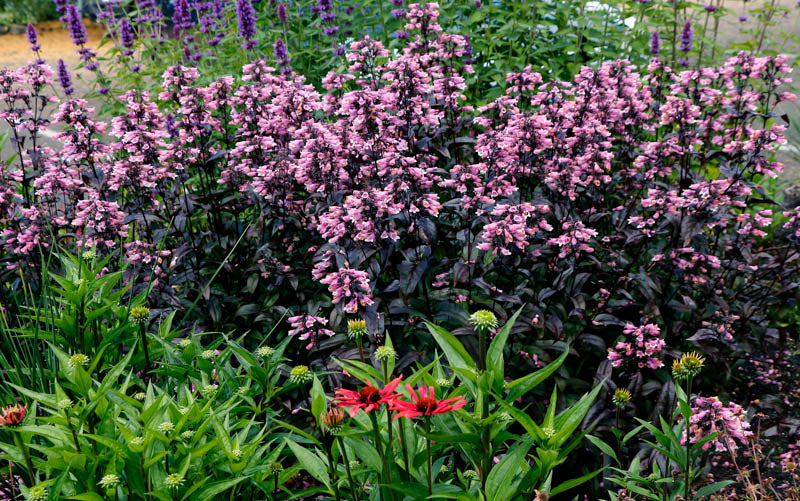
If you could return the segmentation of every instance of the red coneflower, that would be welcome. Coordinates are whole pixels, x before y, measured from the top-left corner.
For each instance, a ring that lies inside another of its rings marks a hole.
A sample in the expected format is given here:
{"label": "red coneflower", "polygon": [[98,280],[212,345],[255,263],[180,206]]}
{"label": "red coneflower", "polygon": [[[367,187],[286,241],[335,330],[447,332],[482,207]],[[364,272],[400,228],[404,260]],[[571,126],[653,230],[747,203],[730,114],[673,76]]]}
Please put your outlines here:
{"label": "red coneflower", "polygon": [[391,381],[381,389],[369,385],[358,391],[349,390],[340,388],[335,391],[337,396],[332,401],[341,407],[350,407],[349,412],[351,417],[356,415],[362,408],[366,414],[376,409],[382,404],[391,404],[400,394],[393,393],[402,378],[398,377]]}
{"label": "red coneflower", "polygon": [[26,415],[27,409],[26,405],[21,405],[15,404],[0,409],[0,426],[14,426],[20,424]]}
{"label": "red coneflower", "polygon": [[397,412],[394,419],[401,417],[412,419],[421,416],[431,416],[437,414],[441,414],[462,408],[466,405],[466,401],[460,396],[437,401],[434,396],[434,388],[422,386],[418,388],[418,395],[410,385],[406,385],[412,401],[393,400],[390,409]]}

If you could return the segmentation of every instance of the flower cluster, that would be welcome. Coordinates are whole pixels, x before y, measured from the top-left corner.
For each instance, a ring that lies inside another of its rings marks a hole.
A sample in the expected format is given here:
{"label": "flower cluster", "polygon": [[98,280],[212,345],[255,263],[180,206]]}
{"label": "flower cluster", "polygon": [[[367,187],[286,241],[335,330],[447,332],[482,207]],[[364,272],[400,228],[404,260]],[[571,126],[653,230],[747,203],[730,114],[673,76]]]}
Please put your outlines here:
{"label": "flower cluster", "polygon": [[651,369],[658,369],[664,365],[659,356],[665,345],[665,341],[660,335],[660,328],[655,324],[645,324],[638,327],[629,322],[624,326],[623,333],[627,336],[632,337],[634,341],[620,341],[612,348],[608,348],[608,358],[614,367],[618,367],[627,361],[633,361],[641,368],[647,367]]}
{"label": "flower cluster", "polygon": [[[738,449],[737,441],[742,444],[747,444],[749,438],[752,434],[746,414],[741,406],[732,402],[726,406],[716,397],[699,397],[695,399],[689,424],[690,442],[695,443],[710,434],[715,433],[719,434],[716,438],[702,446],[705,451],[713,445],[718,452],[733,451]],[[685,430],[681,441],[685,444],[686,436]]]}

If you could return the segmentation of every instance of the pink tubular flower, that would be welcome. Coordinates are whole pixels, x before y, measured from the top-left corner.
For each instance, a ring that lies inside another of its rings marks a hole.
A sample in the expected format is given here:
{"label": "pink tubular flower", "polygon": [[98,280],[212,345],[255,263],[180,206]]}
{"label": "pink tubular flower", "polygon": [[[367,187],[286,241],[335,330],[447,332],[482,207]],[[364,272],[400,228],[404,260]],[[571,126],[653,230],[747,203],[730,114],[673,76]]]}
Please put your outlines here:
{"label": "pink tubular flower", "polygon": [[614,348],[608,348],[608,358],[612,363],[612,367],[619,367],[627,360],[635,361],[639,368],[649,367],[651,369],[657,369],[663,366],[663,362],[658,357],[665,345],[665,341],[660,337],[660,328],[655,324],[648,324],[637,327],[628,321],[622,331],[625,335],[634,337],[632,342],[621,341],[616,344]]}
{"label": "pink tubular flower", "polygon": [[[746,414],[741,406],[732,402],[726,406],[716,397],[697,397],[695,401],[690,419],[689,431],[691,432],[690,442],[695,443],[711,433],[719,433],[718,437],[702,446],[705,451],[713,444],[717,452],[734,451],[738,448],[737,441],[743,444],[747,444],[748,439],[752,434]],[[681,443],[685,443],[687,435],[684,429]]]}
{"label": "pink tubular flower", "polygon": [[320,280],[320,283],[326,284],[333,297],[333,304],[342,306],[345,312],[353,314],[359,311],[359,307],[366,307],[373,304],[368,276],[367,272],[346,267],[334,272],[328,274]]}
{"label": "pink tubular flower", "polygon": [[424,416],[428,417],[433,415],[446,413],[455,410],[463,408],[466,404],[466,400],[461,396],[451,398],[443,400],[436,400],[434,396],[434,387],[419,386],[417,392],[409,385],[405,385],[410,395],[411,401],[406,401],[399,399],[393,400],[390,405],[390,410],[398,412],[393,419],[397,419],[401,417],[412,419],[420,416]]}
{"label": "pink tubular flower", "polygon": [[297,336],[301,340],[311,339],[305,349],[309,350],[316,346],[321,335],[325,335],[332,338],[334,331],[323,327],[327,324],[327,319],[315,316],[304,314],[305,315],[293,316],[288,319],[292,329],[287,333],[291,336]]}

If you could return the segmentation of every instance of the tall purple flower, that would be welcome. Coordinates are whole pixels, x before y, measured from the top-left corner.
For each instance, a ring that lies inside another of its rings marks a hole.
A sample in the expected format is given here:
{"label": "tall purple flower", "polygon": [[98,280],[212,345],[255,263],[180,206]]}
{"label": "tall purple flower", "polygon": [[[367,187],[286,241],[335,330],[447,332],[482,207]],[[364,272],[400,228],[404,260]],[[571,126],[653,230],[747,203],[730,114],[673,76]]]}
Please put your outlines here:
{"label": "tall purple flower", "polygon": [[123,18],[119,24],[119,29],[120,41],[122,45],[126,50],[122,51],[124,55],[128,56],[132,55],[134,51],[132,49],[134,42],[135,36],[131,25],[127,18]]}
{"label": "tall purple flower", "polygon": [[182,30],[190,29],[193,25],[191,11],[187,0],[176,0],[175,7],[172,20],[175,32],[178,33]]}
{"label": "tall purple flower", "polygon": [[654,56],[658,56],[660,52],[661,48],[661,40],[658,32],[652,32],[650,40],[650,53]]}
{"label": "tall purple flower", "polygon": [[687,21],[684,26],[682,31],[681,38],[681,51],[685,53],[690,52],[693,48],[693,33],[691,23],[690,21]]}
{"label": "tall purple flower", "polygon": [[[55,8],[56,6],[56,11],[62,14],[64,14],[66,11],[69,0],[54,0]],[[62,17],[62,19],[61,17],[62,23],[65,19]]]}
{"label": "tall purple flower", "polygon": [[285,4],[281,1],[278,5],[277,10],[277,14],[278,18],[281,23],[286,23],[288,18]]}
{"label": "tall purple flower", "polygon": [[57,65],[57,73],[61,87],[63,88],[65,95],[70,96],[73,92],[72,84],[72,80],[69,72],[63,60],[64,59],[59,59]]}
{"label": "tall purple flower", "polygon": [[273,51],[281,70],[285,74],[291,72],[291,69],[289,65],[290,61],[287,50],[285,44],[282,39],[278,38],[275,43],[273,47]]}
{"label": "tall purple flower", "polygon": [[242,44],[242,47],[247,50],[254,48],[257,41],[255,41],[256,25],[254,9],[250,0],[236,0],[236,10],[239,34],[244,40]]}
{"label": "tall purple flower", "polygon": [[37,52],[39,51],[41,47],[38,42],[38,34],[33,24],[28,23],[26,33],[29,44],[32,51]]}
{"label": "tall purple flower", "polygon": [[80,14],[77,8],[74,4],[69,4],[66,8],[66,22],[70,37],[72,40],[74,45],[85,45],[88,41],[88,36]]}

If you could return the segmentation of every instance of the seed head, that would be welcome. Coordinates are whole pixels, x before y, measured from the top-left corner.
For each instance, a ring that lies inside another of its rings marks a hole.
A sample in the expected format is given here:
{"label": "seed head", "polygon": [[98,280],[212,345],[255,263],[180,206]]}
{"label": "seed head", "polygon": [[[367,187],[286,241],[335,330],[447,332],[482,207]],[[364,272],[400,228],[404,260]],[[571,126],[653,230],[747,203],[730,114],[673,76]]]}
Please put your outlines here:
{"label": "seed head", "polygon": [[133,398],[138,401],[143,401],[146,397],[146,393],[142,392],[138,392],[133,395]]}
{"label": "seed head", "polygon": [[270,466],[270,471],[275,475],[279,474],[280,473],[284,470],[283,466],[279,463],[277,462],[273,462]]}
{"label": "seed head", "polygon": [[342,425],[345,419],[345,413],[343,409],[336,407],[330,407],[322,418],[323,424],[326,430],[332,434],[337,434],[341,431]]}

